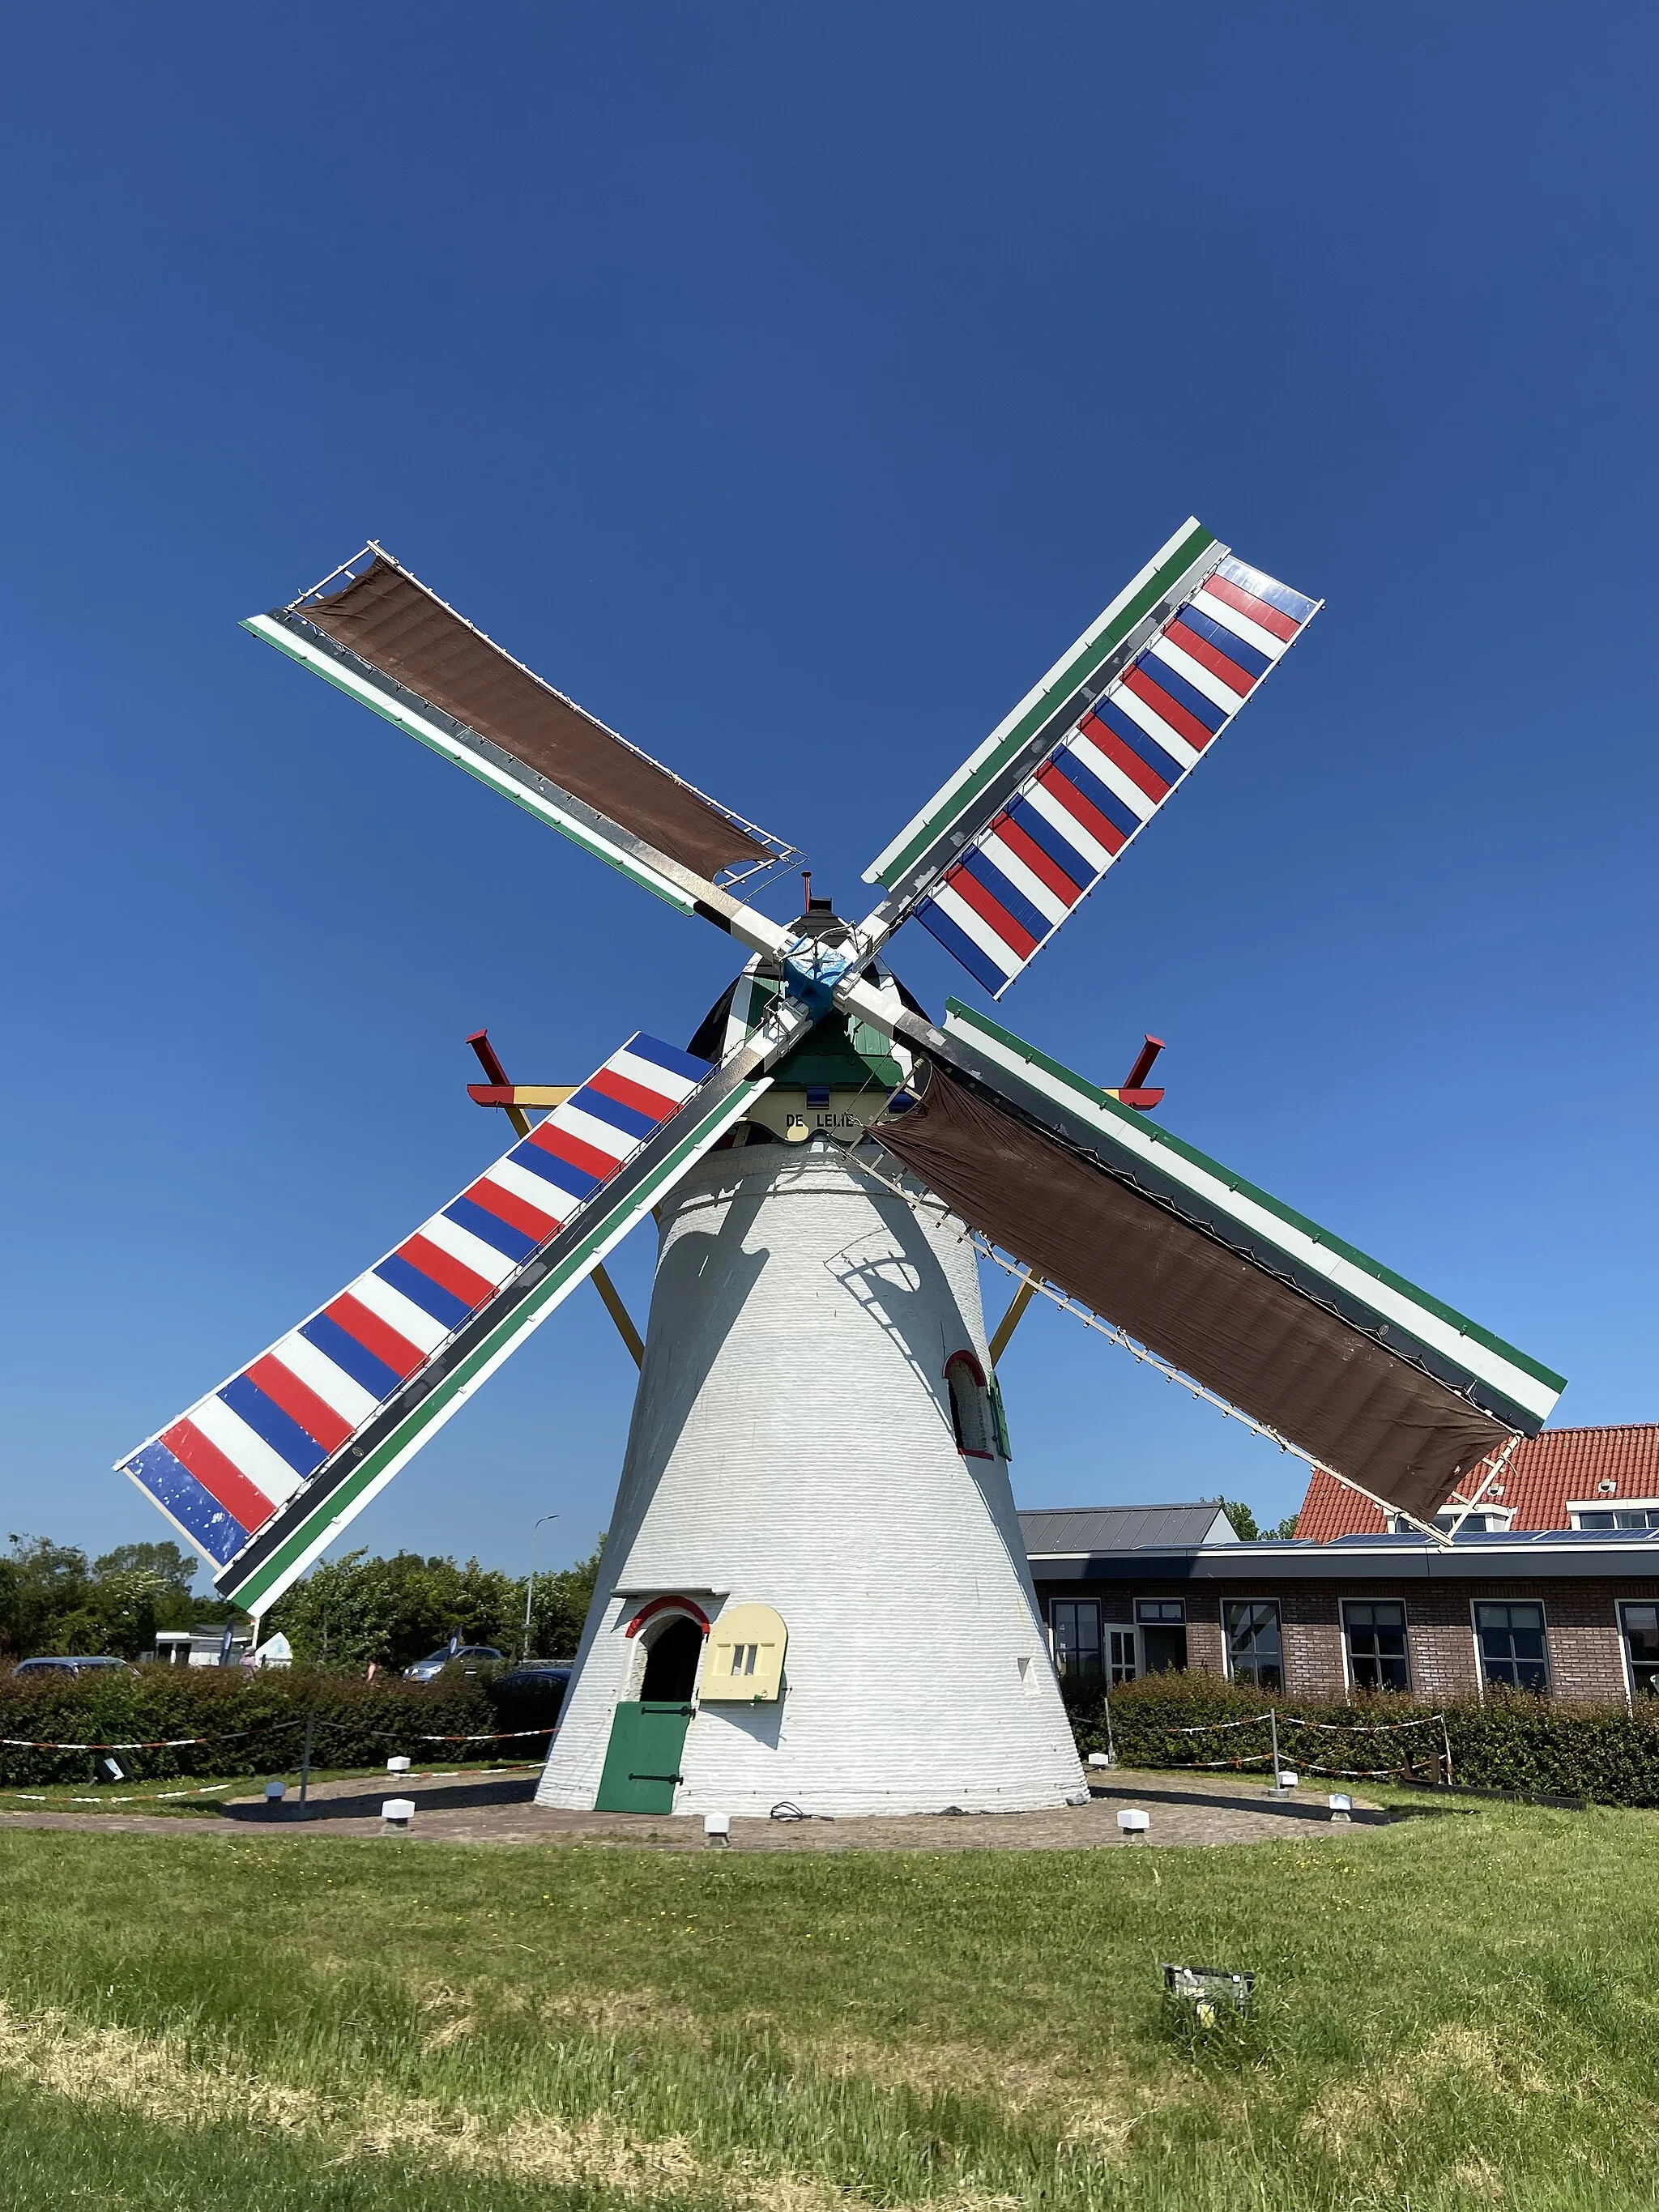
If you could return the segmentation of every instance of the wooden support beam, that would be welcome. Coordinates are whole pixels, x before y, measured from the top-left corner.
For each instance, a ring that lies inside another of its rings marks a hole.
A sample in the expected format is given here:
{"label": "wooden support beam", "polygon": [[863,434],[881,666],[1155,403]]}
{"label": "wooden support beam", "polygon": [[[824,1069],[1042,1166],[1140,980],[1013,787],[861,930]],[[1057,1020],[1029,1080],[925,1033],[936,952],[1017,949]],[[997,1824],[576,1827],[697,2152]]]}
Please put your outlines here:
{"label": "wooden support beam", "polygon": [[[516,1133],[521,1138],[530,1135],[532,1125],[524,1109],[529,1107],[554,1109],[573,1096],[578,1085],[512,1085],[485,1030],[481,1030],[467,1039],[490,1082],[485,1085],[468,1085],[469,1094],[478,1104],[504,1109]],[[602,1263],[591,1270],[591,1279],[637,1368],[642,1364],[644,1346],[621,1297]]]}
{"label": "wooden support beam", "polygon": [[1028,1269],[989,1342],[988,1355],[993,1369],[997,1365],[1023,1316],[1040,1286],[1041,1279],[1033,1269]]}
{"label": "wooden support beam", "polygon": [[591,1273],[591,1279],[637,1367],[642,1366],[644,1346],[622,1299],[603,1264],[594,1266]]}
{"label": "wooden support beam", "polygon": [[526,1109],[550,1109],[566,1103],[580,1086],[564,1085],[519,1085],[515,1084],[468,1085],[469,1097],[478,1105],[507,1109],[510,1113]]}

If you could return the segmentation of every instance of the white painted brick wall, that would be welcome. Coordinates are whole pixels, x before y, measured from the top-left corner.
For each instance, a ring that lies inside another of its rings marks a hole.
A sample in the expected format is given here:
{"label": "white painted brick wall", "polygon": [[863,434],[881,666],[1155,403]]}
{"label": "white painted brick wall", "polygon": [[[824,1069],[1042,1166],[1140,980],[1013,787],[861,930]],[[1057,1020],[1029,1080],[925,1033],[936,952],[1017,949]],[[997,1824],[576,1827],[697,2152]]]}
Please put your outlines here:
{"label": "white painted brick wall", "polygon": [[785,1698],[771,1706],[702,1709],[689,1726],[676,1811],[763,1814],[782,1798],[824,1814],[1021,1809],[1060,1804],[1085,1786],[1047,1653],[1004,1464],[965,1458],[955,1449],[943,1371],[946,1358],[966,1346],[988,1364],[975,1258],[969,1247],[870,1183],[838,1155],[817,1144],[796,1152],[767,1146],[714,1154],[695,1169],[665,1207],[644,1367],[601,1577],[561,1725],[538,1795],[552,1806],[592,1806],[617,1699],[637,1695],[644,1651],[625,1625],[652,1597],[679,1591],[714,1614],[726,1599],[773,1604],[789,1628]]}

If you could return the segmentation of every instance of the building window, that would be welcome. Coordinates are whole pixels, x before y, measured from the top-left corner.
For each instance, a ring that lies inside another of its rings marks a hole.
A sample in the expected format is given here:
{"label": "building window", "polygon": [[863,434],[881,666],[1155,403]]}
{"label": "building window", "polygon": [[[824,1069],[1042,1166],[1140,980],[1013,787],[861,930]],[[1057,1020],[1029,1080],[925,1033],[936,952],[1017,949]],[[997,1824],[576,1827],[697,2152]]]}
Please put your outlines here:
{"label": "building window", "polygon": [[1484,1680],[1545,1693],[1548,1689],[1547,1659],[1543,1607],[1538,1603],[1478,1603],[1475,1607],[1476,1627]]}
{"label": "building window", "polygon": [[1139,1672],[1136,1647],[1136,1632],[1132,1627],[1109,1630],[1109,1655],[1110,1686],[1116,1687],[1134,1680]]}
{"label": "building window", "polygon": [[1352,1681],[1356,1688],[1405,1692],[1410,1688],[1404,1605],[1399,1602],[1346,1601],[1342,1611]]}
{"label": "building window", "polygon": [[1628,1657],[1632,1687],[1634,1696],[1659,1696],[1659,1605],[1626,1603],[1620,1607],[1621,1629]]}
{"label": "building window", "polygon": [[1102,1671],[1101,1616],[1098,1601],[1051,1601],[1050,1612],[1056,1668],[1062,1677],[1075,1679],[1090,1674],[1098,1679]]}
{"label": "building window", "polygon": [[971,1352],[959,1352],[950,1358],[945,1370],[957,1449],[967,1455],[988,1458],[995,1455],[996,1431],[989,1396],[982,1370]]}
{"label": "building window", "polygon": [[1188,1663],[1184,1601],[1143,1598],[1136,1601],[1136,1619],[1140,1632],[1145,1672],[1184,1671]]}
{"label": "building window", "polygon": [[1580,1530],[1640,1529],[1659,1527],[1659,1505],[1638,1505],[1613,1508],[1568,1506],[1571,1527]]}
{"label": "building window", "polygon": [[1273,1601],[1228,1601],[1225,1610],[1229,1673],[1235,1680],[1252,1684],[1262,1690],[1279,1691],[1283,1686],[1282,1646],[1279,1605]]}

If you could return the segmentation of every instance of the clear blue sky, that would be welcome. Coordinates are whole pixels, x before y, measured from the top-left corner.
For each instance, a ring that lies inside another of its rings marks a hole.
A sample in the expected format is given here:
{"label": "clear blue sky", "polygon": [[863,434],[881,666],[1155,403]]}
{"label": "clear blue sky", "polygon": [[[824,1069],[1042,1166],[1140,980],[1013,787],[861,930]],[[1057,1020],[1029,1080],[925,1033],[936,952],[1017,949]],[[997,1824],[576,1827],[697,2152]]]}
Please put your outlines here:
{"label": "clear blue sky", "polygon": [[[1167,1037],[1165,1123],[1571,1376],[1563,1420],[1655,1417],[1654,679],[1656,18],[1638,7],[775,7],[705,5],[13,10],[2,33],[4,500],[5,1395],[0,1524],[101,1547],[162,1527],[109,1463],[391,1244],[500,1148],[501,1129],[465,1102],[466,1032],[486,1022],[520,1074],[576,1080],[635,1025],[682,1040],[731,975],[732,954],[238,631],[374,535],[543,673],[703,787],[811,848],[819,887],[849,905],[871,855],[1188,513],[1328,608],[1226,744],[1003,1006],[1022,1033],[1101,1080],[1119,1080],[1144,1029]],[[538,1515],[544,1565],[585,1549],[606,1517],[633,1373],[592,1291],[582,1291],[357,1525],[356,1538],[521,1563]],[[1274,1516],[1299,1496],[1301,1469],[1058,1316],[1034,1311],[1005,1369],[1022,1503],[1243,1494]],[[915,931],[897,963],[927,1001],[980,994]],[[650,1255],[629,1249],[616,1271],[642,1314]]]}

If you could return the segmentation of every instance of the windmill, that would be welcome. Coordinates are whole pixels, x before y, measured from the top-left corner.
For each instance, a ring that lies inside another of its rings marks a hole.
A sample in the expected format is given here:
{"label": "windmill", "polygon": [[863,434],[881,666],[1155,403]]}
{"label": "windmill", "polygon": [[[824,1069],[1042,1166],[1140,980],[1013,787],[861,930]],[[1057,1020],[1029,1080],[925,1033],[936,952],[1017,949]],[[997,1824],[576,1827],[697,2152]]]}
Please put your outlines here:
{"label": "windmill", "polygon": [[515,1088],[485,1048],[482,1101],[514,1115],[514,1146],[374,1266],[119,1463],[216,1567],[218,1594],[260,1617],[422,1445],[649,1212],[661,1239],[633,1421],[599,1580],[540,1795],[547,1803],[659,1811],[1009,1809],[1076,1800],[1083,1787],[1013,1516],[1006,1425],[979,1297],[981,1254],[1021,1281],[995,1345],[1039,1291],[1368,1495],[1424,1520],[1451,1493],[1469,1500],[1554,1406],[1561,1378],[1150,1121],[1149,1047],[1120,1091],[1102,1088],[955,999],[936,1024],[885,964],[894,933],[917,921],[998,1000],[1183,781],[1318,610],[1188,521],[871,865],[878,902],[855,923],[817,897],[781,923],[748,901],[794,849],[703,795],[516,662],[374,544],[249,629],[677,909],[727,933],[748,962],[686,1048],[635,1032],[575,1090]]}

